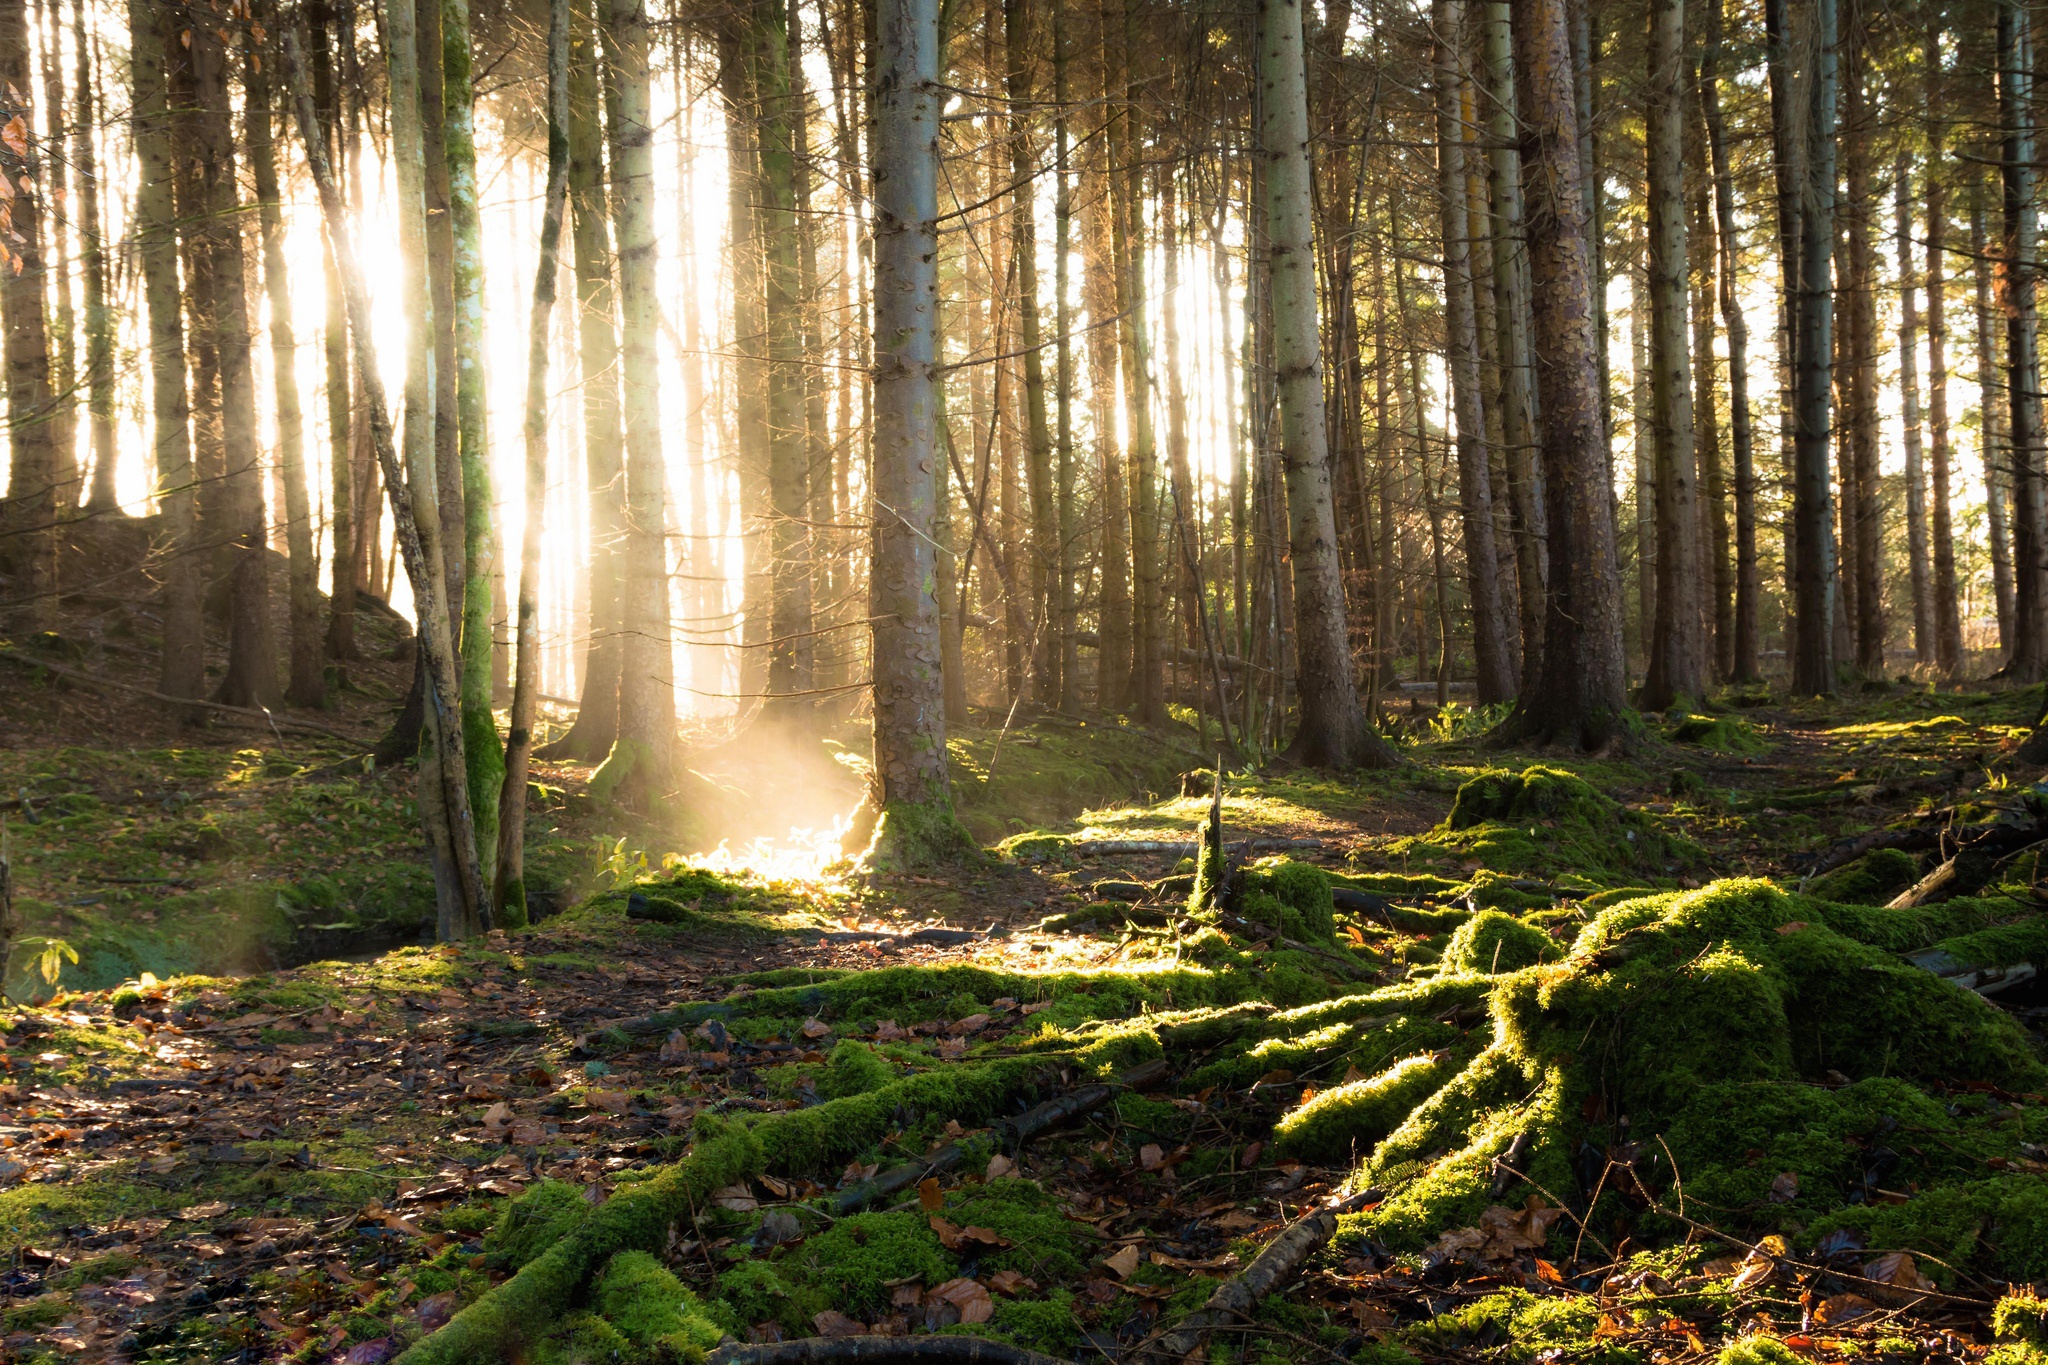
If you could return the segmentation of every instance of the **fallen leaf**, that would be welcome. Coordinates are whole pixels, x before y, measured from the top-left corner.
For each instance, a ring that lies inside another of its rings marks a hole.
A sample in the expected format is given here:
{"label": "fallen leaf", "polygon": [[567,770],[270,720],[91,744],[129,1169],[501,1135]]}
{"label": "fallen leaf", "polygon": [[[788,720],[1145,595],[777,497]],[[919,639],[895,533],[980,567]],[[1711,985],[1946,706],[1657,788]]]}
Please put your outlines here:
{"label": "fallen leaf", "polygon": [[531,1118],[521,1118],[513,1121],[508,1131],[508,1139],[513,1146],[538,1146],[546,1140],[546,1128],[539,1120]]}
{"label": "fallen leaf", "polygon": [[993,1303],[987,1287],[974,1279],[962,1277],[948,1281],[931,1291],[931,1298],[953,1304],[960,1313],[960,1321],[964,1326],[988,1322],[993,1316]]}
{"label": "fallen leaf", "polygon": [[921,1208],[928,1213],[933,1213],[943,1207],[944,1199],[938,1180],[934,1177],[927,1177],[918,1185],[918,1194]]}
{"label": "fallen leaf", "polygon": [[229,1211],[231,1207],[226,1201],[215,1200],[191,1206],[177,1212],[174,1216],[181,1221],[202,1221],[217,1217]]}
{"label": "fallen leaf", "polygon": [[1799,932],[1808,927],[1808,922],[1794,920],[1778,927],[1777,933],[1788,936]]}
{"label": "fallen leaf", "polygon": [[830,1026],[814,1016],[805,1021],[801,1027],[801,1032],[805,1037],[814,1039],[826,1036],[832,1031]]}
{"label": "fallen leaf", "polygon": [[752,1212],[758,1207],[758,1201],[746,1184],[734,1184],[714,1191],[712,1198],[718,1206],[734,1212]]}
{"label": "fallen leaf", "polygon": [[999,1153],[990,1158],[984,1179],[993,1180],[1012,1174],[1016,1169],[1016,1163],[1005,1155]]}
{"label": "fallen leaf", "polygon": [[1008,1295],[1013,1295],[1022,1290],[1036,1290],[1039,1286],[1033,1279],[1015,1270],[1006,1269],[996,1272],[988,1277],[988,1286],[991,1290]]}
{"label": "fallen leaf", "polygon": [[826,1338],[841,1338],[867,1336],[867,1326],[837,1310],[826,1309],[814,1315],[812,1321],[819,1335]]}
{"label": "fallen leaf", "polygon": [[1146,1144],[1140,1148],[1139,1156],[1141,1168],[1150,1171],[1158,1169],[1163,1162],[1163,1151],[1159,1144]]}
{"label": "fallen leaf", "polygon": [[1865,1279],[1890,1287],[1892,1292],[1878,1294],[1887,1303],[1899,1304],[1911,1302],[1922,1293],[1936,1289],[1934,1283],[1922,1274],[1911,1256],[1903,1252],[1893,1252],[1881,1256],[1864,1266],[1861,1273]]}
{"label": "fallen leaf", "polygon": [[1548,1283],[1560,1285],[1565,1284],[1565,1277],[1555,1264],[1545,1259],[1537,1258],[1535,1264],[1539,1278]]}
{"label": "fallen leaf", "polygon": [[1796,1172],[1781,1172],[1772,1181],[1767,1197],[1770,1202],[1776,1204],[1789,1204],[1798,1198],[1799,1180]]}
{"label": "fallen leaf", "polygon": [[1263,1151],[1265,1145],[1263,1141],[1253,1141],[1241,1152],[1238,1162],[1239,1169],[1248,1169],[1255,1165]]}
{"label": "fallen leaf", "polygon": [[1104,1265],[1121,1279],[1125,1279],[1137,1268],[1142,1254],[1134,1243],[1123,1247],[1105,1259]]}
{"label": "fallen leaf", "polygon": [[1880,1310],[1877,1304],[1862,1296],[1850,1293],[1844,1293],[1824,1299],[1813,1309],[1812,1322],[1818,1326],[1838,1326]]}
{"label": "fallen leaf", "polygon": [[893,1020],[879,1020],[876,1026],[875,1035],[876,1041],[894,1041],[899,1040],[907,1036],[906,1032]]}
{"label": "fallen leaf", "polygon": [[594,1089],[586,1092],[586,1103],[591,1107],[611,1114],[625,1114],[631,1106],[631,1096],[629,1092],[621,1090],[600,1090]]}
{"label": "fallen leaf", "polygon": [[949,1027],[948,1032],[956,1037],[980,1031],[986,1027],[990,1021],[990,1015],[983,1012],[977,1012],[955,1022]]}

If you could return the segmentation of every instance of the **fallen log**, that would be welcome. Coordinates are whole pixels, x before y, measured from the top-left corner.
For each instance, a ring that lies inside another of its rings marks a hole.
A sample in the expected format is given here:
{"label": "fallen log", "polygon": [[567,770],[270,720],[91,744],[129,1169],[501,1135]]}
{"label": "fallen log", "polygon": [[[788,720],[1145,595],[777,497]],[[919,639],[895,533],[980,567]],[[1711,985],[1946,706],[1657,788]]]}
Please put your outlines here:
{"label": "fallen log", "polygon": [[1236,1319],[1248,1316],[1258,1301],[1276,1291],[1299,1271],[1300,1267],[1334,1235],[1339,1217],[1379,1202],[1384,1196],[1379,1190],[1369,1188],[1303,1216],[1277,1235],[1242,1272],[1216,1288],[1201,1310],[1187,1317],[1171,1332],[1154,1342],[1145,1353],[1149,1359],[1178,1362],[1198,1351],[1212,1331]]}
{"label": "fallen log", "polygon": [[706,1356],[706,1365],[1069,1365],[1065,1360],[981,1337],[924,1335],[895,1337],[870,1335],[834,1338],[815,1337],[768,1344],[733,1343],[719,1347]]}
{"label": "fallen log", "polygon": [[[1200,850],[1198,841],[1082,840],[1069,846],[1069,852],[1081,857],[1149,854],[1192,857]],[[1268,838],[1233,841],[1225,846],[1228,853],[1272,852],[1305,849],[1323,849],[1327,841],[1310,838],[1284,839]]]}

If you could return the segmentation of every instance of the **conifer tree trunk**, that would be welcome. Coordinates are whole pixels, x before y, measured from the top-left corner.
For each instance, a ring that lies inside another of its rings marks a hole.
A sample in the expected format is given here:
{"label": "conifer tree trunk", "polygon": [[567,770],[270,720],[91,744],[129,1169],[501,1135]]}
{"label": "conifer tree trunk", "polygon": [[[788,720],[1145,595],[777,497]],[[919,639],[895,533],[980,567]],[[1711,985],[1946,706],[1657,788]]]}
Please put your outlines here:
{"label": "conifer tree trunk", "polygon": [[78,213],[86,343],[86,383],[93,471],[86,510],[106,514],[118,512],[116,425],[115,321],[107,299],[107,270],[96,139],[98,117],[92,42],[87,29],[85,0],[74,0],[73,23],[77,119],[71,148],[79,185]]}
{"label": "conifer tree trunk", "polygon": [[1815,58],[1812,69],[1801,196],[1797,326],[1794,333],[1797,359],[1794,502],[1797,620],[1792,686],[1800,695],[1831,695],[1836,689],[1833,621],[1837,610],[1833,491],[1829,471],[1833,329],[1832,251],[1836,189],[1837,0],[1815,0]]}
{"label": "conifer tree trunk", "polygon": [[1799,601],[1797,583],[1801,560],[1797,546],[1796,447],[1799,296],[1803,233],[1801,200],[1806,126],[1794,105],[1792,41],[1787,0],[1763,0],[1770,104],[1773,188],[1781,289],[1776,328],[1779,387],[1779,436],[1787,509],[1781,520],[1781,554],[1785,616],[1785,653],[1795,662],[1798,656]]}
{"label": "conifer tree trunk", "polygon": [[[197,699],[205,689],[200,564],[178,260],[173,143],[168,100],[167,52],[184,50],[174,42],[167,43],[168,16],[150,0],[130,0],[128,7],[133,139],[137,165],[136,250],[148,322],[152,454],[165,529],[153,552],[161,556],[163,634],[157,690],[167,696]],[[8,315],[9,400],[14,401],[13,329]],[[0,307],[8,304],[6,275],[0,273]],[[12,434],[18,450],[25,433],[18,425]],[[0,45],[6,38],[4,10],[0,10]]]}
{"label": "conifer tree trunk", "polygon": [[583,658],[583,685],[577,716],[569,732],[540,752],[540,756],[595,761],[607,756],[618,736],[620,679],[625,646],[621,610],[624,528],[623,438],[620,427],[616,310],[605,165],[596,22],[590,6],[603,0],[572,0],[568,79],[569,195],[577,302],[578,360],[590,524],[588,584],[590,631]]}
{"label": "conifer tree trunk", "polygon": [[1981,178],[1971,178],[1971,251],[1975,265],[1973,273],[1979,444],[1986,495],[1989,549],[1992,565],[2000,649],[2009,655],[2013,648],[2018,624],[2009,526],[2010,488],[1999,374],[1994,358],[1991,277],[1994,267],[1988,239]]}
{"label": "conifer tree trunk", "polygon": [[735,463],[740,505],[742,572],[740,691],[743,696],[762,693],[767,687],[773,597],[771,423],[769,412],[765,262],[756,217],[763,199],[757,105],[743,12],[721,29],[720,87],[725,116],[728,188],[728,251],[731,275]]}
{"label": "conifer tree trunk", "polygon": [[1879,401],[1877,375],[1878,337],[1872,219],[1875,209],[1871,164],[1873,121],[1867,99],[1869,33],[1867,18],[1860,5],[1854,7],[1843,65],[1843,191],[1846,198],[1842,239],[1845,259],[1837,292],[1847,313],[1840,343],[1849,378],[1842,417],[1852,477],[1845,479],[1844,521],[1853,524],[1853,534],[1843,537],[1853,553],[1853,633],[1858,671],[1871,678],[1885,676],[1886,613],[1883,572],[1884,510],[1879,472]]}
{"label": "conifer tree trunk", "polygon": [[[288,576],[290,640],[285,700],[294,706],[319,707],[326,701],[317,563],[313,546],[313,523],[304,457],[304,426],[299,395],[289,276],[285,259],[285,233],[272,118],[274,102],[268,45],[250,32],[245,45],[245,131],[257,197],[272,359],[273,399],[277,427],[289,561]],[[265,29],[275,29],[275,6],[265,1],[254,8],[255,21]]]}
{"label": "conifer tree trunk", "polygon": [[871,597],[876,805],[881,815],[868,856],[879,863],[912,864],[955,860],[972,854],[972,842],[952,816],[946,752],[931,525],[938,462],[936,393],[939,82],[939,0],[876,0],[871,85],[875,284]]}
{"label": "conifer tree trunk", "polygon": [[495,923],[511,929],[527,923],[528,913],[523,876],[524,824],[532,728],[540,684],[538,595],[548,461],[548,382],[550,326],[560,265],[559,250],[568,184],[568,56],[569,0],[550,0],[547,57],[547,173],[537,267],[529,315],[528,366],[523,430],[525,462],[525,518],[521,546],[514,687],[508,730],[493,883]]}
{"label": "conifer tree trunk", "polygon": [[[1099,189],[1082,210],[1083,300],[1089,319],[1087,339],[1090,374],[1090,407],[1096,459],[1102,483],[1099,560],[1101,565],[1100,624],[1095,706],[1101,711],[1121,709],[1131,680],[1132,618],[1130,567],[1130,532],[1123,460],[1117,447],[1114,411],[1119,340],[1115,319],[1118,311],[1110,200],[1106,190]],[[1103,170],[1110,164],[1101,150],[1107,138],[1097,136],[1091,162],[1094,169]],[[1107,180],[1104,174],[1093,177],[1099,187]]]}
{"label": "conifer tree trunk", "polygon": [[[1928,428],[1932,500],[1929,513],[1933,577],[1931,585],[1935,665],[1942,678],[1955,678],[1961,666],[1962,646],[1951,505],[1952,459],[1948,406],[1947,317],[1946,287],[1947,188],[1943,171],[1943,147],[1946,129],[1938,104],[1943,95],[1940,26],[1930,25],[1923,50],[1923,70],[1927,95],[1925,202],[1927,221],[1925,280],[1928,351]],[[1902,240],[1902,250],[1910,260],[1911,245]]]}
{"label": "conifer tree trunk", "polygon": [[1358,700],[1339,568],[1325,409],[1313,243],[1308,119],[1302,11],[1297,0],[1258,0],[1256,10],[1261,153],[1265,160],[1276,363],[1293,587],[1300,725],[1286,753],[1292,760],[1314,767],[1392,766],[1400,760],[1390,745],[1370,727]]}
{"label": "conifer tree trunk", "polygon": [[1718,269],[1718,300],[1729,353],[1729,420],[1734,511],[1734,567],[1732,638],[1729,643],[1727,675],[1735,683],[1758,680],[1760,589],[1756,540],[1756,483],[1753,428],[1748,385],[1748,328],[1735,276],[1738,259],[1734,193],[1720,97],[1720,64],[1722,33],[1722,0],[1710,0],[1706,18],[1707,46],[1702,62],[1701,95],[1713,179]]}
{"label": "conifer tree trunk", "polygon": [[[358,587],[359,535],[367,539],[373,532],[357,524],[360,493],[356,486],[352,384],[349,366],[346,307],[334,251],[323,235],[323,275],[325,287],[323,338],[330,473],[330,600],[324,652],[327,659],[346,662],[360,657],[354,637],[355,601]],[[316,3],[306,10],[311,42],[311,79],[316,110],[323,120],[324,149],[341,183],[347,178],[340,171],[342,101],[335,77],[330,24],[340,25],[344,9]]]}
{"label": "conifer tree trunk", "polygon": [[1683,698],[1698,699],[1705,694],[1707,677],[1699,572],[1699,528],[1690,361],[1686,331],[1687,239],[1684,206],[1684,0],[1651,0],[1645,118],[1648,177],[1650,336],[1657,521],[1657,610],[1642,704],[1648,710],[1664,710]]}
{"label": "conifer tree trunk", "polygon": [[[44,323],[41,192],[22,192],[0,206],[0,225],[8,229],[0,247],[8,257],[0,266],[0,322],[4,322],[10,450],[8,514],[23,549],[17,552],[24,566],[16,571],[19,628],[30,633],[57,629],[58,527],[61,487],[51,423],[46,419],[51,404],[48,339]],[[0,107],[6,129],[15,135],[0,140],[0,170],[11,183],[34,182],[39,172],[29,72],[29,36],[23,0],[0,0]]]}
{"label": "conifer tree trunk", "polygon": [[1600,403],[1590,275],[1569,47],[1563,0],[1526,0],[1516,9],[1514,36],[1523,92],[1533,313],[1532,337],[1542,412],[1541,442],[1549,502],[1550,562],[1554,569],[1546,615],[1545,671],[1539,688],[1525,694],[1504,732],[1594,750],[1627,743],[1627,676],[1620,581],[1614,546],[1611,489]]}
{"label": "conifer tree trunk", "polygon": [[1053,447],[1044,373],[1037,256],[1038,246],[1034,200],[1037,192],[1036,161],[1026,109],[1036,96],[1031,46],[1034,37],[1028,0],[1003,0],[1005,87],[1010,102],[1009,155],[1012,183],[1010,198],[1012,252],[1016,264],[1018,344],[1022,354],[1026,478],[1031,512],[1029,598],[1036,643],[1031,664],[1035,694],[1040,704],[1055,706],[1062,692],[1058,672],[1060,654],[1053,626],[1054,577],[1058,571],[1058,517],[1054,494]]}
{"label": "conifer tree trunk", "polygon": [[1894,198],[1900,301],[1898,345],[1899,385],[1903,433],[1905,493],[1910,584],[1913,616],[1913,644],[1917,662],[1924,665],[1935,663],[1936,646],[1925,489],[1926,481],[1917,367],[1919,328],[1917,291],[1912,266],[1913,252],[1910,161],[1902,153],[1894,163]]}
{"label": "conifer tree trunk", "polygon": [[605,47],[609,58],[608,139],[621,320],[620,368],[625,456],[625,532],[621,621],[625,632],[619,702],[619,736],[606,762],[592,778],[593,789],[644,806],[666,797],[672,770],[676,723],[665,529],[666,496],[660,411],[659,332],[648,28],[645,0],[610,0]]}
{"label": "conifer tree trunk", "polygon": [[2016,0],[1999,0],[1997,19],[2000,111],[2003,137],[2004,236],[2000,253],[2005,276],[2006,361],[2013,496],[2012,532],[2015,587],[2015,630],[2009,673],[2019,681],[2034,682],[2048,674],[2048,490],[2044,490],[2044,460],[2048,460],[2048,439],[2044,437],[2038,342],[2036,228],[2031,29],[2029,12]]}
{"label": "conifer tree trunk", "polygon": [[70,209],[69,161],[64,102],[65,92],[59,52],[61,22],[59,0],[43,0],[39,6],[42,31],[41,64],[45,141],[50,153],[42,159],[42,185],[49,208],[48,229],[43,241],[46,269],[44,282],[48,296],[48,327],[51,350],[52,424],[61,513],[79,506],[81,489],[77,450],[77,318],[74,306],[69,245]]}
{"label": "conifer tree trunk", "polygon": [[1054,488],[1056,536],[1054,602],[1058,689],[1053,705],[1064,714],[1078,709],[1078,613],[1081,590],[1076,580],[1079,571],[1073,397],[1075,377],[1069,280],[1073,217],[1072,186],[1068,171],[1070,133],[1066,5],[1054,4],[1052,20],[1055,120],[1055,386],[1057,410]]}
{"label": "conifer tree trunk", "polygon": [[1690,309],[1694,383],[1695,443],[1700,493],[1700,584],[1708,597],[1703,610],[1711,635],[1707,657],[1710,680],[1724,680],[1732,674],[1734,571],[1728,481],[1720,443],[1714,346],[1714,327],[1718,246],[1711,206],[1711,180],[1699,179],[1691,195],[1689,233],[1692,292]]}
{"label": "conifer tree trunk", "polygon": [[208,216],[194,232],[212,264],[213,326],[218,369],[221,442],[225,468],[223,533],[231,546],[229,659],[215,698],[230,705],[258,708],[275,705],[279,699],[270,617],[268,552],[243,245],[240,230],[240,200],[227,71],[227,47],[219,33],[202,24],[190,30],[200,187]]}
{"label": "conifer tree trunk", "polygon": [[466,526],[461,464],[454,292],[454,251],[448,164],[443,0],[413,0],[418,38],[422,140],[425,169],[429,276],[435,319],[434,387],[435,393],[434,425],[444,596],[459,650],[464,600]]}
{"label": "conifer tree trunk", "polygon": [[[1120,340],[1126,430],[1132,583],[1132,673],[1128,697],[1140,724],[1161,724],[1166,719],[1162,655],[1165,607],[1159,553],[1158,460],[1151,404],[1151,366],[1145,255],[1143,136],[1137,64],[1150,49],[1140,28],[1136,0],[1122,0],[1117,63],[1124,80],[1122,103],[1110,126],[1110,195],[1117,298],[1121,313]],[[1313,280],[1313,254],[1302,265]],[[1302,250],[1311,251],[1304,223]],[[1316,318],[1311,294],[1311,327]]]}
{"label": "conifer tree trunk", "polygon": [[1433,9],[1438,141],[1438,180],[1444,280],[1447,359],[1456,429],[1456,455],[1467,581],[1473,624],[1478,701],[1484,705],[1505,700],[1516,693],[1516,669],[1510,654],[1500,595],[1491,480],[1480,401],[1480,366],[1465,196],[1464,142],[1460,124],[1462,72],[1455,36],[1462,28],[1462,0],[1435,0]]}

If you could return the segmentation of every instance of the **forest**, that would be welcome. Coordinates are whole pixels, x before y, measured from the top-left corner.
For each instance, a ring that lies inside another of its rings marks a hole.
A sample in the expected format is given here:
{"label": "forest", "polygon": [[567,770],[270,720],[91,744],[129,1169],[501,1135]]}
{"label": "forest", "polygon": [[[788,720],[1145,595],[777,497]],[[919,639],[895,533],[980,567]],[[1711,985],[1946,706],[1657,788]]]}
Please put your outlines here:
{"label": "forest", "polygon": [[0,1334],[0,1365],[1444,1365],[2048,1365],[2048,454],[2040,334],[2042,119],[2032,0],[0,0]]}

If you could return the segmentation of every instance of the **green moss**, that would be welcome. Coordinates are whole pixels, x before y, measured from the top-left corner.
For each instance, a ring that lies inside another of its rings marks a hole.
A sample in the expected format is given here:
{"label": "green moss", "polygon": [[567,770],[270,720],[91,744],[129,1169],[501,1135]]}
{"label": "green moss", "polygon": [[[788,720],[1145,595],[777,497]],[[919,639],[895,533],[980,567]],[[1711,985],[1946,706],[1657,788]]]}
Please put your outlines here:
{"label": "green moss", "polygon": [[1077,1231],[1077,1225],[1063,1214],[1059,1201],[1034,1182],[1016,1178],[1000,1178],[980,1186],[963,1186],[948,1198],[945,1216],[959,1226],[985,1226],[1012,1243],[1010,1247],[980,1256],[979,1265],[990,1272],[1013,1268],[1043,1283],[1079,1277],[1086,1268],[1086,1256],[1097,1243]]}
{"label": "green moss", "polygon": [[1996,1338],[2002,1343],[2019,1343],[2038,1348],[2048,1348],[2048,1302],[2036,1296],[2031,1289],[2022,1294],[2008,1294],[1998,1301],[1992,1315],[1992,1326]]}
{"label": "green moss", "polygon": [[797,1315],[793,1325],[807,1327],[811,1314],[829,1307],[854,1316],[869,1315],[887,1306],[890,1298],[889,1282],[920,1276],[927,1286],[936,1286],[955,1274],[955,1260],[943,1247],[922,1211],[895,1213],[863,1213],[839,1220],[830,1229],[806,1241],[789,1261],[802,1275],[798,1291],[781,1310],[786,1323],[792,1311]]}
{"label": "green moss", "polygon": [[747,1260],[722,1273],[717,1280],[719,1302],[729,1308],[736,1320],[734,1327],[742,1328],[773,1320],[794,1294],[793,1288],[774,1267],[760,1260]]}
{"label": "green moss", "polygon": [[695,1298],[655,1255],[632,1249],[615,1255],[592,1286],[592,1306],[617,1332],[631,1342],[643,1346],[661,1345],[678,1361],[697,1361],[718,1344],[723,1333],[703,1313]]}
{"label": "green moss", "polygon": [[1805,892],[1818,899],[1853,904],[1882,906],[1919,878],[1918,859],[1900,849],[1878,849],[1865,854],[1843,866],[1813,879],[1804,886]]}
{"label": "green moss", "polygon": [[1600,1302],[1587,1297],[1547,1298],[1519,1289],[1508,1289],[1486,1296],[1405,1330],[1403,1339],[1426,1349],[1425,1354],[1450,1354],[1481,1346],[1494,1347],[1510,1361],[1525,1362],[1566,1353],[1572,1358],[1622,1365],[1640,1359],[1634,1351],[1602,1344],[1593,1336],[1603,1311]]}
{"label": "green moss", "polygon": [[1274,1128],[1275,1151],[1315,1163],[1330,1164],[1361,1159],[1400,1124],[1420,1102],[1438,1089],[1457,1067],[1448,1059],[1426,1054],[1408,1057],[1377,1075],[1326,1090],[1284,1116]]}
{"label": "green moss", "polygon": [[943,799],[927,805],[898,801],[885,805],[864,858],[869,865],[879,868],[910,869],[945,866],[972,865],[981,861],[981,848],[955,814],[951,804]]}
{"label": "green moss", "polygon": [[1668,733],[1673,742],[1691,744],[1714,751],[1734,753],[1758,753],[1770,748],[1769,744],[1749,722],[1737,717],[1688,714],[1679,718]]}
{"label": "green moss", "polygon": [[829,1058],[825,1074],[819,1086],[819,1093],[828,1098],[840,1098],[868,1093],[892,1082],[896,1077],[896,1069],[866,1044],[851,1039],[839,1041]]}
{"label": "green moss", "polygon": [[1740,1338],[1726,1345],[1717,1356],[1716,1365],[1805,1365],[1804,1358],[1795,1353],[1781,1341],[1768,1336],[1752,1335]]}
{"label": "green moss", "polygon": [[1667,866],[1689,865],[1701,859],[1701,851],[1687,840],[1663,833],[1655,821],[1614,801],[1574,774],[1537,764],[1519,772],[1487,770],[1462,785],[1444,823],[1421,839],[1398,841],[1386,850],[1391,856],[1417,853],[1470,857],[1497,873],[1546,873],[1562,871],[1602,879],[1638,869],[1662,873]]}
{"label": "green moss", "polygon": [[1068,836],[1038,829],[1007,837],[994,846],[999,855],[1014,861],[1024,863],[1066,862],[1072,841]]}
{"label": "green moss", "polygon": [[1322,869],[1306,864],[1291,861],[1282,863],[1271,869],[1268,875],[1273,895],[1296,913],[1301,926],[1301,936],[1310,941],[1327,942],[1334,936],[1334,914],[1331,879]]}
{"label": "green moss", "polygon": [[1562,949],[1548,934],[1498,910],[1483,910],[1454,931],[1441,962],[1446,972],[1475,972],[1489,974],[1511,972],[1562,956]]}
{"label": "green moss", "polygon": [[1043,1300],[998,1300],[987,1335],[1060,1359],[1070,1359],[1080,1340],[1082,1328],[1074,1309],[1072,1293],[1064,1289],[1055,1289]]}
{"label": "green moss", "polygon": [[516,1271],[540,1255],[581,1224],[591,1208],[579,1187],[550,1178],[537,1184],[506,1204],[484,1241],[485,1253],[502,1268]]}

